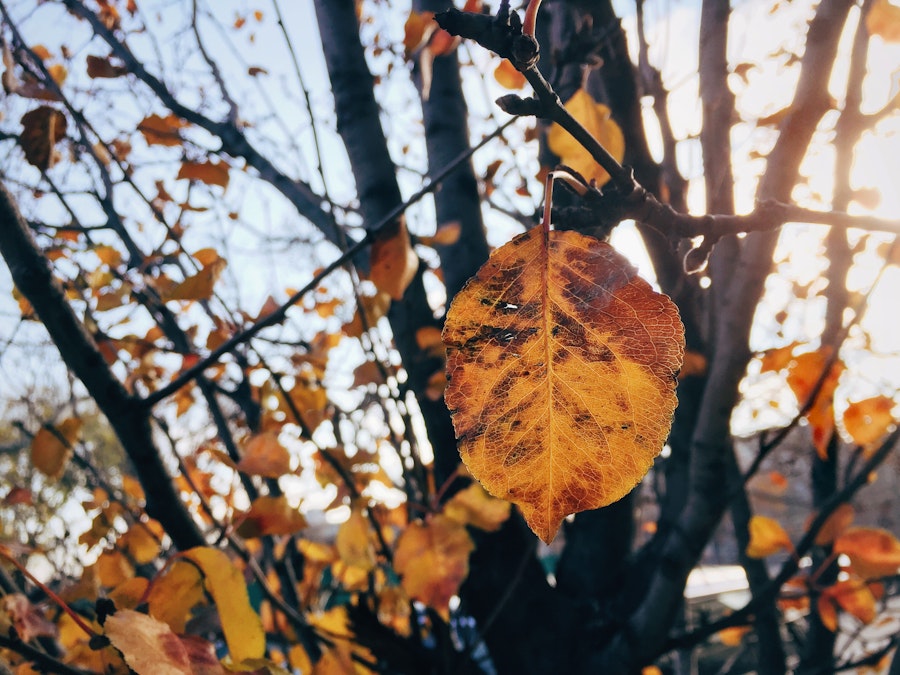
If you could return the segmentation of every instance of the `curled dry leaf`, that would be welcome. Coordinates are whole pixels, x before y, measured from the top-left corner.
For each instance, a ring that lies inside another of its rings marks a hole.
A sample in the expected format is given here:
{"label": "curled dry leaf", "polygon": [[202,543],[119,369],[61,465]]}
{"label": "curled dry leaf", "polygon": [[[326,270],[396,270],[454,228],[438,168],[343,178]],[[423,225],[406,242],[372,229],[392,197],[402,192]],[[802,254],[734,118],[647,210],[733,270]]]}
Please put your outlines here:
{"label": "curled dry leaf", "polygon": [[88,76],[93,79],[104,78],[117,78],[127,74],[128,70],[125,66],[111,63],[109,57],[101,57],[93,55],[88,55],[86,59],[87,71]]}
{"label": "curled dry leaf", "polygon": [[145,614],[126,609],[117,611],[106,619],[104,626],[105,635],[122,654],[130,669],[139,675],[192,675],[191,663],[187,651],[181,641],[168,625]]}
{"label": "curled dry leaf", "polygon": [[[620,163],[624,156],[624,136],[620,128],[611,118],[611,112],[608,107],[595,101],[584,89],[579,89],[565,104],[566,110]],[[561,162],[581,174],[585,179],[595,181],[598,186],[607,182],[610,178],[608,173],[597,163],[586,149],[558,124],[554,123],[548,131],[547,142],[551,150],[559,157]]]}
{"label": "curled dry leaf", "polygon": [[53,146],[66,135],[67,123],[65,115],[60,111],[48,106],[41,106],[24,114],[21,121],[23,128],[20,138],[20,144],[28,162],[42,171],[46,171],[59,160],[59,154]]}
{"label": "curled dry leaf", "polygon": [[791,549],[793,545],[788,535],[779,522],[769,517],[753,515],[749,523],[749,534],[750,538],[746,550],[746,555],[751,558],[763,558],[773,554],[782,549]]}
{"label": "curled dry leaf", "polygon": [[454,300],[446,318],[444,338],[448,353],[446,402],[450,410],[464,464],[492,495],[517,503],[530,527],[545,542],[552,540],[563,518],[572,513],[605,506],[621,498],[640,481],[665,443],[676,403],[675,378],[683,356],[683,329],[675,305],[637,276],[635,269],[608,244],[571,231],[544,232],[537,227],[499,248]]}

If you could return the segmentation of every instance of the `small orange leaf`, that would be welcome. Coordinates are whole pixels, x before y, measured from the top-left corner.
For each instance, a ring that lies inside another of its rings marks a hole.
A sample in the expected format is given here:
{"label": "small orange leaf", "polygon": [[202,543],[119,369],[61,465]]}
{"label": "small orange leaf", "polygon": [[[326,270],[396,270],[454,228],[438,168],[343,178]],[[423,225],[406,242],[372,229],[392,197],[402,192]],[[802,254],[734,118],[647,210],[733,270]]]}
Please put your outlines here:
{"label": "small orange leaf", "polygon": [[197,180],[210,185],[215,185],[227,188],[230,176],[229,171],[229,165],[223,161],[205,161],[203,162],[186,162],[182,163],[176,178],[183,179]]}
{"label": "small orange leaf", "polygon": [[746,555],[751,558],[763,558],[773,554],[779,550],[792,548],[791,540],[778,521],[764,516],[754,515],[749,521],[749,530],[750,540],[746,549]]}
{"label": "small orange leaf", "polygon": [[[584,89],[579,89],[565,104],[566,110],[620,163],[624,156],[624,136],[620,128],[611,118],[611,112],[608,107],[595,101]],[[554,122],[547,134],[547,143],[551,150],[559,157],[561,162],[581,174],[585,179],[595,181],[599,187],[609,180],[609,175],[593,158],[586,149],[558,124]]]}
{"label": "small orange leaf", "polygon": [[104,626],[104,633],[116,649],[120,651],[131,670],[136,673],[158,673],[168,675],[192,675],[191,663],[186,650],[178,637],[168,625],[149,616],[132,610],[122,609],[107,617]]}
{"label": "small orange leaf", "polygon": [[449,246],[454,244],[459,240],[461,233],[461,224],[457,221],[452,221],[439,226],[435,234],[430,236],[422,236],[418,238],[419,243],[428,246]]}
{"label": "small orange leaf", "polygon": [[683,353],[683,329],[673,302],[654,291],[610,245],[572,231],[544,232],[537,226],[496,250],[477,274],[455,298],[448,313],[443,335],[448,354],[446,403],[451,412],[463,462],[492,495],[517,503],[530,527],[545,543],[552,540],[563,518],[572,513],[601,507],[620,499],[641,480],[664,445],[676,402],[674,388]]}
{"label": "small orange leaf", "polygon": [[891,533],[885,530],[876,528],[857,527],[849,529],[835,540],[833,547],[834,553],[845,554],[850,558],[852,570],[863,579],[872,579],[896,574],[900,565],[900,541]]}
{"label": "small orange leaf", "polygon": [[200,568],[204,576],[206,589],[212,596],[217,608],[224,635],[232,661],[239,663],[248,659],[260,659],[264,657],[266,646],[266,640],[259,615],[255,612],[250,603],[247,587],[240,570],[235,566],[224,552],[210,547],[197,547],[181,554]]}
{"label": "small orange leaf", "polygon": [[472,483],[469,487],[455,494],[444,506],[443,511],[444,515],[464,525],[470,525],[486,531],[497,531],[509,517],[511,512],[511,503],[492,497],[478,483]]}
{"label": "small orange leaf", "polygon": [[182,145],[182,140],[178,132],[189,125],[174,114],[170,114],[164,117],[154,114],[147,117],[139,123],[138,130],[143,134],[146,141],[149,145],[159,145],[173,147]]}
{"label": "small orange leaf", "polygon": [[856,444],[863,446],[878,442],[895,422],[895,418],[893,414],[894,402],[891,398],[884,396],[878,396],[851,403],[846,409],[843,416],[843,423],[846,430]]}
{"label": "small orange leaf", "polygon": [[370,279],[379,291],[386,293],[395,300],[401,300],[406,289],[412,281],[418,269],[419,259],[412,247],[405,223],[402,219],[393,228],[389,228],[378,236],[371,248],[371,262]]}
{"label": "small orange leaf", "polygon": [[41,106],[24,114],[21,119],[23,129],[20,135],[19,141],[27,161],[40,170],[45,171],[54,165],[59,159],[59,154],[54,147],[56,143],[66,136],[67,120],[63,113],[49,106]]}
{"label": "small orange leaf", "polygon": [[427,524],[413,522],[401,534],[395,551],[394,562],[395,569],[402,578],[402,586],[408,595],[440,613],[446,621],[449,617],[449,602],[452,596],[456,595],[469,570],[468,558],[475,545],[462,525],[444,515],[437,515]]}
{"label": "small orange leaf", "polygon": [[242,520],[238,528],[238,534],[245,538],[252,538],[270,535],[292,535],[308,526],[306,520],[296,507],[291,506],[283,495],[279,496],[264,495],[256,498],[252,503],[249,510],[241,516]]}
{"label": "small orange leaf", "polygon": [[37,469],[50,478],[60,478],[72,453],[72,447],[78,438],[82,427],[82,421],[77,418],[69,418],[55,426],[55,430],[43,426],[32,439],[31,446],[31,457],[32,463]]}
{"label": "small orange leaf", "polygon": [[900,42],[900,7],[886,0],[874,0],[870,7],[865,19],[867,29],[870,35],[876,35],[882,38],[885,42],[894,43]]}
{"label": "small orange leaf", "polygon": [[494,77],[499,84],[506,89],[515,90],[522,89],[527,82],[525,76],[507,59],[502,59],[500,63],[494,71]]}
{"label": "small orange leaf", "polygon": [[823,624],[833,632],[837,630],[837,620],[836,609],[838,608],[856,618],[865,625],[871,623],[877,617],[876,599],[872,591],[866,583],[859,579],[847,579],[836,583],[823,591],[818,600],[817,607]]}
{"label": "small orange leaf", "polygon": [[212,297],[214,286],[226,267],[228,262],[223,258],[218,258],[216,261],[205,267],[196,274],[187,278],[161,294],[164,301],[180,300],[185,301],[208,300]]}
{"label": "small orange leaf", "polygon": [[854,508],[848,503],[843,503],[838,506],[828,517],[816,536],[814,542],[817,546],[824,546],[830,544],[848,528],[852,523],[855,516]]}
{"label": "small orange leaf", "polygon": [[279,442],[277,432],[268,431],[253,435],[244,447],[244,455],[236,467],[245,473],[274,479],[291,472],[289,451]]}

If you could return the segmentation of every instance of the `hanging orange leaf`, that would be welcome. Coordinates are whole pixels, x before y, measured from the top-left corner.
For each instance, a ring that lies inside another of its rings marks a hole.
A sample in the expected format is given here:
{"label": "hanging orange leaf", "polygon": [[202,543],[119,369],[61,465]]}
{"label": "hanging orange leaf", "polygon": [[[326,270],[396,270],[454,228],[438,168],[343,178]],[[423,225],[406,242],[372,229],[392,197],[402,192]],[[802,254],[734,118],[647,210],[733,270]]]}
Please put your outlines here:
{"label": "hanging orange leaf", "polygon": [[183,179],[197,180],[210,185],[215,185],[227,188],[230,176],[229,171],[229,165],[223,161],[205,161],[203,162],[186,162],[182,163],[176,178]]}
{"label": "hanging orange leaf", "polygon": [[149,145],[159,145],[171,147],[180,146],[182,141],[178,131],[189,125],[174,114],[170,114],[165,117],[155,114],[147,117],[139,123],[138,130],[143,134],[146,141]]}
{"label": "hanging orange leaf", "polygon": [[828,517],[822,527],[817,534],[814,541],[815,545],[824,546],[830,544],[851,525],[855,516],[854,508],[848,503],[843,503],[838,506]]}
{"label": "hanging orange leaf", "polygon": [[[805,415],[812,429],[813,443],[820,458],[826,461],[828,444],[834,432],[835,425],[833,405],[835,390],[844,367],[841,361],[837,360],[833,363],[812,405]],[[831,360],[830,349],[823,348],[816,351],[803,353],[795,357],[788,366],[787,382],[801,406],[805,405],[813,394],[815,386]]]}
{"label": "hanging orange leaf", "polygon": [[893,411],[895,405],[893,399],[885,396],[877,396],[849,404],[843,415],[844,428],[857,445],[865,446],[879,441],[888,431],[895,422]]}
{"label": "hanging orange leaf", "polygon": [[753,515],[749,523],[749,532],[750,540],[746,549],[746,555],[751,558],[763,558],[773,554],[780,550],[792,548],[792,543],[788,535],[778,521],[765,516]]}
{"label": "hanging orange leaf", "polygon": [[254,435],[244,446],[244,455],[236,467],[245,473],[274,479],[291,472],[289,451],[279,441],[277,432],[267,431],[262,433]]}
{"label": "hanging orange leaf", "polygon": [[444,506],[443,511],[444,515],[464,525],[470,525],[486,531],[497,531],[509,517],[511,512],[511,506],[509,502],[492,497],[478,483],[472,483],[469,487],[455,494]]}
{"label": "hanging orange leaf", "polygon": [[683,354],[683,329],[673,302],[654,291],[610,245],[572,231],[545,232],[535,227],[497,250],[452,303],[444,329],[449,383],[445,396],[466,466],[491,494],[518,504],[530,527],[545,542],[552,540],[563,518],[569,514],[610,504],[625,495],[640,481],[665,443],[676,402],[675,379]]}
{"label": "hanging orange leaf", "polygon": [[189,277],[162,293],[163,301],[180,300],[185,301],[208,300],[212,297],[214,286],[226,267],[228,262],[223,258],[217,258],[214,262],[204,267],[196,274]]}
{"label": "hanging orange leaf", "polygon": [[371,262],[370,279],[379,291],[386,293],[395,300],[401,300],[406,289],[412,281],[418,269],[419,260],[411,245],[405,222],[401,217],[395,225],[378,234],[371,248]]}
{"label": "hanging orange leaf", "polygon": [[136,673],[157,673],[167,675],[192,675],[191,663],[186,650],[178,637],[168,625],[145,614],[124,608],[109,616],[104,623],[104,633],[116,649],[120,651],[131,670]]}
{"label": "hanging orange leaf", "polygon": [[[579,89],[565,104],[566,110],[620,163],[624,156],[624,136],[620,128],[611,118],[611,111],[606,105],[598,103],[583,89]],[[595,181],[599,187],[609,180],[609,174],[597,163],[586,149],[558,124],[554,123],[548,131],[547,142],[551,150],[559,157],[561,162],[581,174],[585,179]]]}
{"label": "hanging orange leaf", "polygon": [[232,660],[237,664],[249,659],[260,659],[264,656],[266,645],[261,620],[250,604],[247,588],[240,570],[235,566],[224,552],[210,547],[197,547],[184,552],[183,556],[198,566],[204,575],[206,588],[213,598],[217,608],[225,639]]}
{"label": "hanging orange leaf", "polygon": [[431,36],[439,27],[435,21],[433,12],[417,12],[413,10],[410,13],[404,25],[404,37],[403,42],[405,51],[407,58],[418,50]]}
{"label": "hanging orange leaf", "polygon": [[862,527],[848,529],[834,541],[833,549],[835,553],[847,555],[851,562],[851,568],[860,577],[864,579],[871,579],[896,574],[900,566],[900,541],[891,533],[883,529]]}
{"label": "hanging orange leaf", "polygon": [[443,515],[437,515],[426,524],[417,522],[411,523],[399,538],[394,557],[394,567],[402,579],[402,585],[409,597],[419,601],[439,612],[446,621],[449,617],[449,602],[452,596],[456,595],[469,570],[468,559],[474,545],[464,526]]}
{"label": "hanging orange leaf", "polygon": [[307,524],[305,517],[300,513],[296,507],[291,506],[283,495],[279,496],[264,495],[256,498],[252,503],[249,510],[241,516],[242,520],[237,530],[239,535],[246,538],[252,538],[270,535],[291,535],[305,528]]}
{"label": "hanging orange leaf", "polygon": [[512,90],[517,90],[523,88],[527,82],[525,76],[507,59],[502,59],[500,63],[494,71],[494,78],[502,87]]}
{"label": "hanging orange leaf", "polygon": [[60,478],[72,453],[72,447],[78,438],[82,427],[82,421],[77,418],[69,418],[52,428],[42,427],[33,438],[31,444],[31,457],[32,463],[37,469],[50,478]]}
{"label": "hanging orange leaf", "polygon": [[27,161],[42,171],[49,169],[59,160],[59,154],[53,146],[66,135],[67,123],[65,115],[60,111],[48,106],[41,106],[24,114],[20,120],[23,127],[19,141]]}
{"label": "hanging orange leaf", "polygon": [[867,29],[870,35],[876,35],[880,37],[886,42],[895,43],[900,42],[900,7],[887,0],[873,0],[865,19]]}

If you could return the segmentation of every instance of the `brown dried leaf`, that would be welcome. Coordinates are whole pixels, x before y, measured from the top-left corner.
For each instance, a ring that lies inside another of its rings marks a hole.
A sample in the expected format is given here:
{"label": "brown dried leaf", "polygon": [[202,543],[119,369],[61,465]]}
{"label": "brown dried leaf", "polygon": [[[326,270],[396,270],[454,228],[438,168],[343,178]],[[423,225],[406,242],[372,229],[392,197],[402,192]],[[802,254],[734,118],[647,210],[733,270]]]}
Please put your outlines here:
{"label": "brown dried leaf", "polygon": [[229,181],[229,165],[223,161],[206,161],[202,162],[185,162],[181,165],[176,179],[184,179],[197,180],[210,185],[215,185],[227,188]]}
{"label": "brown dried leaf", "polygon": [[178,132],[189,124],[173,114],[164,117],[154,114],[147,117],[139,123],[138,130],[144,135],[146,142],[150,145],[159,145],[171,147],[181,146],[182,142]]}
{"label": "brown dried leaf", "polygon": [[132,610],[123,609],[116,612],[108,617],[104,624],[104,632],[114,647],[120,651],[129,667],[136,673],[152,673],[162,675],[192,675],[191,663],[186,650],[177,636],[168,625],[149,616]]}
{"label": "brown dried leaf", "polygon": [[379,234],[371,248],[370,258],[371,262],[370,278],[378,290],[386,293],[395,300],[401,300],[406,289],[412,281],[418,269],[419,259],[412,247],[405,222],[402,218],[393,228],[387,228],[385,232]]}
{"label": "brown dried leaf", "polygon": [[628,493],[642,478],[663,446],[675,406],[675,377],[683,356],[683,329],[674,304],[638,277],[634,268],[608,244],[571,231],[544,232],[536,227],[495,251],[473,280],[456,296],[447,316],[443,339],[447,347],[449,385],[445,395],[466,466],[491,494],[518,503],[530,527],[546,542],[552,540],[563,518],[569,514],[610,504]]}
{"label": "brown dried leaf", "polygon": [[87,73],[90,78],[117,78],[127,74],[129,70],[124,66],[111,63],[109,57],[101,57],[93,55],[88,55],[86,59],[87,69]]}
{"label": "brown dried leaf", "polygon": [[165,290],[161,293],[162,299],[167,302],[173,300],[189,301],[208,300],[212,297],[214,286],[226,267],[228,262],[223,258],[217,258],[214,262],[204,267],[198,273],[187,278],[173,287]]}
{"label": "brown dried leaf", "polygon": [[237,466],[239,470],[245,473],[275,479],[290,472],[290,455],[288,450],[279,442],[277,432],[267,431],[255,435],[248,440],[244,448],[244,455]]}
{"label": "brown dried leaf", "polygon": [[21,120],[23,130],[20,136],[20,144],[28,162],[42,171],[46,171],[58,161],[59,155],[53,146],[66,135],[67,121],[65,115],[60,111],[48,106],[41,106],[24,114]]}
{"label": "brown dried leaf", "polygon": [[34,437],[31,443],[31,457],[33,466],[50,478],[57,478],[61,476],[72,453],[72,447],[79,436],[83,421],[77,418],[68,418],[56,426],[54,430],[43,426]]}

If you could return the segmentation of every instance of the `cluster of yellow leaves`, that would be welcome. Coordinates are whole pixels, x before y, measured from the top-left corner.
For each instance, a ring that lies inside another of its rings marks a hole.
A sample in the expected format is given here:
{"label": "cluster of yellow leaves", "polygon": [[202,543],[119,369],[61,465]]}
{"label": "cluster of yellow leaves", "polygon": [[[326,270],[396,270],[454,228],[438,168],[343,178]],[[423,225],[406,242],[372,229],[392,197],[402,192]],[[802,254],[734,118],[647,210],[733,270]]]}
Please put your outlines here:
{"label": "cluster of yellow leaves", "polygon": [[[620,163],[624,157],[624,136],[620,128],[612,118],[610,109],[605,105],[597,102],[583,89],[579,89],[565,104],[566,110]],[[560,158],[560,162],[575,170],[588,181],[592,181],[599,186],[607,182],[610,176],[594,159],[586,149],[558,124],[554,122],[547,134],[547,142],[550,149]]]}
{"label": "cluster of yellow leaves", "polygon": [[534,228],[493,252],[488,262],[455,298],[447,315],[443,336],[447,351],[448,386],[445,394],[465,465],[492,495],[517,503],[530,527],[545,542],[552,540],[563,518],[574,512],[602,507],[622,497],[640,481],[663,446],[675,407],[674,382],[683,357],[683,329],[674,304],[638,277],[633,267],[607,244],[572,231],[550,231]]}

